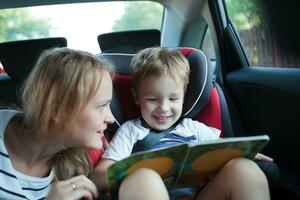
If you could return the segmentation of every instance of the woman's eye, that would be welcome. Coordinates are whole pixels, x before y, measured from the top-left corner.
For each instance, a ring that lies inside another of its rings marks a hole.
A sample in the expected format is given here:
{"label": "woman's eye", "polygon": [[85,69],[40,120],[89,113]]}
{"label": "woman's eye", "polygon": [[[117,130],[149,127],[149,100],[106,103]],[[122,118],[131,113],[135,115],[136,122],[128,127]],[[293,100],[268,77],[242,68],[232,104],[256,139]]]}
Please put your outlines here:
{"label": "woman's eye", "polygon": [[106,103],[105,104],[101,104],[100,103],[99,108],[109,107],[110,105],[110,103]]}
{"label": "woman's eye", "polygon": [[105,107],[105,104],[102,104],[97,107],[101,108]]}
{"label": "woman's eye", "polygon": [[147,98],[147,101],[155,101],[157,99],[153,98]]}

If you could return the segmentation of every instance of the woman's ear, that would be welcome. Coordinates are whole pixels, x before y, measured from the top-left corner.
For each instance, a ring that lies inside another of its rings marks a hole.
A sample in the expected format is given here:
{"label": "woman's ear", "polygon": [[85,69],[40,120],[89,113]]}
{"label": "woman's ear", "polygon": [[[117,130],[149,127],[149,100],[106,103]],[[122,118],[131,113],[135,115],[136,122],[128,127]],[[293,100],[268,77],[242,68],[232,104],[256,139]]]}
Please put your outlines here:
{"label": "woman's ear", "polygon": [[137,105],[139,105],[139,103],[137,95],[135,91],[133,90],[135,89],[131,89],[131,92],[134,100]]}
{"label": "woman's ear", "polygon": [[60,122],[59,121],[58,109],[55,109],[54,113],[53,111],[51,115],[52,120],[56,123]]}

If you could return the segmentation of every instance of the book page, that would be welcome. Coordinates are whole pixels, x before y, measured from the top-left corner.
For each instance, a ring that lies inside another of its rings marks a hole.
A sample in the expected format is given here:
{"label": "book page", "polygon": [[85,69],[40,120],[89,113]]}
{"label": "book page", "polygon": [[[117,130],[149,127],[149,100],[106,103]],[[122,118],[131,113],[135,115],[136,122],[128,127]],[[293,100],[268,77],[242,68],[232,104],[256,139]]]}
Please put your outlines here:
{"label": "book page", "polygon": [[189,153],[177,179],[176,187],[189,187],[200,186],[204,184],[210,180],[228,161],[234,158],[241,157],[252,159],[254,158],[256,154],[262,150],[264,146],[268,143],[269,137],[265,135],[261,136],[243,137],[226,138],[214,141],[210,141],[203,143],[197,143],[189,144],[191,149]]}
{"label": "book page", "polygon": [[138,152],[125,159],[122,160],[115,163],[109,167],[108,171],[109,189],[118,188],[122,180],[128,175],[139,169],[144,168],[149,168],[154,170],[161,176],[167,187],[172,187],[175,183],[175,179],[177,176],[178,172],[181,167],[180,166],[188,148],[188,144],[181,144],[175,146],[158,150]]}

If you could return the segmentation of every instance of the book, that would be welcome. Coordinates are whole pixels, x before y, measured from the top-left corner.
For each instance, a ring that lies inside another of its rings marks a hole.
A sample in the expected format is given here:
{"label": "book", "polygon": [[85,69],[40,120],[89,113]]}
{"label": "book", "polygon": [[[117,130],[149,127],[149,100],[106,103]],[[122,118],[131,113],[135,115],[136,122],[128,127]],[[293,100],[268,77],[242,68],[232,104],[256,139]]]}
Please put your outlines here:
{"label": "book", "polygon": [[195,143],[185,143],[162,149],[138,152],[120,161],[116,162],[109,167],[107,173],[108,182],[110,190],[118,189],[122,180],[128,175],[141,168],[149,168],[155,170],[162,178],[167,188],[195,187],[203,185],[220,170],[225,163],[234,158],[242,157],[250,159],[254,159],[255,155],[260,152],[269,140],[269,136],[265,135],[261,135],[257,136],[238,137],[226,138],[222,138],[217,140]]}

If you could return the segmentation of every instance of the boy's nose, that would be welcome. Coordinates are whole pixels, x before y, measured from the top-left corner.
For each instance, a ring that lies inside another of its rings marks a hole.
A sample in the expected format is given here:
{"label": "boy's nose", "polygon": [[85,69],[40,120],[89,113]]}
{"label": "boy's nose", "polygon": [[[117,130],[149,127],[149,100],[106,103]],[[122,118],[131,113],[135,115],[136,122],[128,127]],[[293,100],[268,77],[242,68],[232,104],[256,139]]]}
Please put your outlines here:
{"label": "boy's nose", "polygon": [[161,102],[160,105],[160,110],[163,111],[168,111],[170,106],[168,101],[166,100],[165,100]]}

